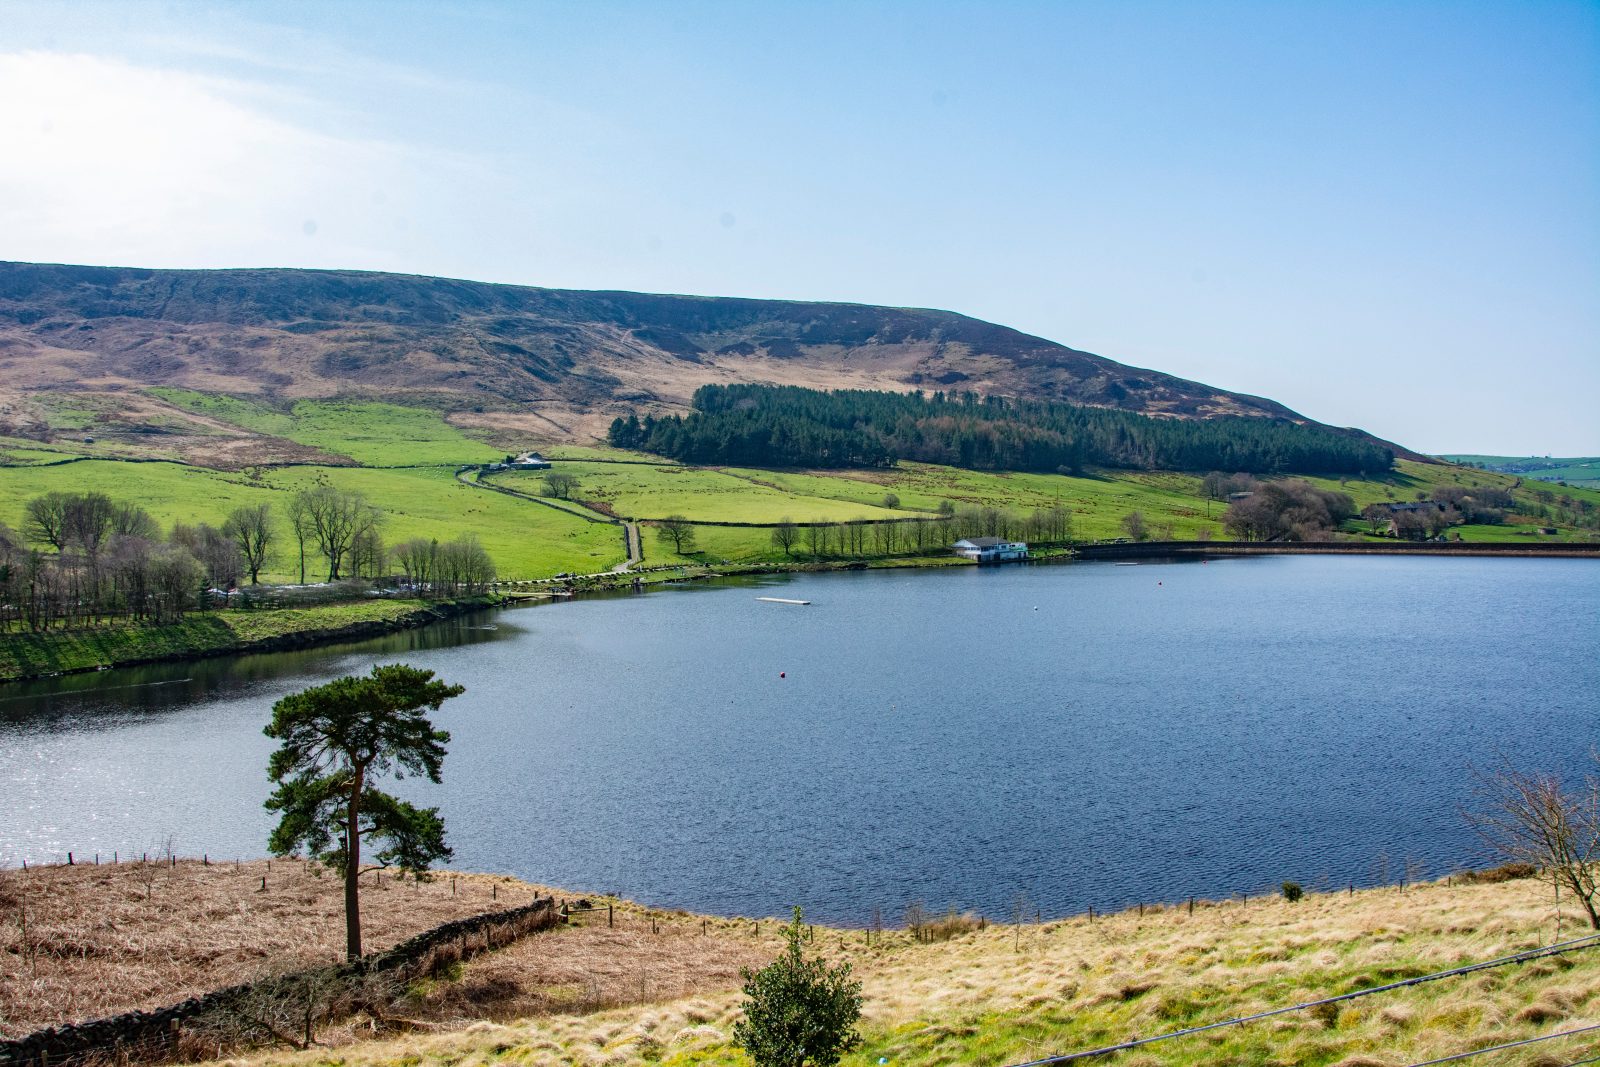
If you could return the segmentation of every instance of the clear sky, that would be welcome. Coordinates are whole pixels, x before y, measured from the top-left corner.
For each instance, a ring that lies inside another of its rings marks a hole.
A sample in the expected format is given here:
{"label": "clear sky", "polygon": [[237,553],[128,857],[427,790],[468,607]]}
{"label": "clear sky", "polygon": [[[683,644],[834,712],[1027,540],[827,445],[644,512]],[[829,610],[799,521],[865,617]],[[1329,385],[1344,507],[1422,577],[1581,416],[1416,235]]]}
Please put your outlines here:
{"label": "clear sky", "polygon": [[1363,427],[1424,451],[1600,455],[1600,2],[1181,2],[613,3],[0,3],[0,259],[173,267],[294,266],[377,269],[547,286],[851,301],[957,310],[1128,362],[1279,400],[1317,420]]}

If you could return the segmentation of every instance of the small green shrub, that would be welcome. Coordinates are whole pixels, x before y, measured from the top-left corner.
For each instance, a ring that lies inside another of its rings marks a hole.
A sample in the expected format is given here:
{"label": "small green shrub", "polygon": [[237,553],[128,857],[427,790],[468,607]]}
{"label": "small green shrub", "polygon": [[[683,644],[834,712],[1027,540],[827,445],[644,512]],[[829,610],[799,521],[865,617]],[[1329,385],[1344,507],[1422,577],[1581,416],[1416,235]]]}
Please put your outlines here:
{"label": "small green shrub", "polygon": [[862,1041],[855,1027],[861,1013],[861,983],[850,979],[850,965],[844,962],[832,968],[822,959],[805,959],[802,952],[802,910],[796,906],[792,923],[785,930],[787,947],[783,954],[761,971],[743,970],[744,1016],[733,1026],[733,1042],[748,1053],[757,1067],[830,1067]]}
{"label": "small green shrub", "polygon": [[1281,886],[1282,894],[1285,900],[1291,903],[1297,902],[1302,899],[1304,893],[1303,888],[1299,883],[1292,881],[1284,881]]}

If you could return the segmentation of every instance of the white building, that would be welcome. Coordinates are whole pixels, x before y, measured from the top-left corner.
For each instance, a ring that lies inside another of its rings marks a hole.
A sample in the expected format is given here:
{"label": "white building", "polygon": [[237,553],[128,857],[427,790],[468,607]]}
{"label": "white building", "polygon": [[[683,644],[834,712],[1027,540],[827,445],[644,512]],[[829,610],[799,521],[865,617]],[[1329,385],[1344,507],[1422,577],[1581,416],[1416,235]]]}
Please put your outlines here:
{"label": "white building", "polygon": [[987,536],[963,539],[955,543],[952,548],[957,555],[983,563],[1028,559],[1028,545],[1022,542],[1009,542],[997,537]]}

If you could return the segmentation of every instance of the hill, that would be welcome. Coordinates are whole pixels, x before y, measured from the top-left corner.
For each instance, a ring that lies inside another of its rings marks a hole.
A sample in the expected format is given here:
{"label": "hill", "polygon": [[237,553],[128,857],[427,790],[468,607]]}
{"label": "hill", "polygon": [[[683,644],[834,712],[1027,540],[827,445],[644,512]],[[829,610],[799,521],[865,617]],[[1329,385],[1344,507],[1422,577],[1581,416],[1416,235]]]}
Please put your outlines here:
{"label": "hill", "polygon": [[696,387],[712,383],[765,382],[827,388],[964,390],[1180,417],[1239,415],[1308,421],[1280,403],[1138,368],[954,312],[848,304],[561,290],[365,272],[264,269],[187,271],[0,262],[0,435],[26,430],[40,420],[28,397],[37,391],[96,392],[176,387],[205,393],[288,400],[340,396],[399,398],[452,411],[459,425],[494,425],[563,441],[600,440],[616,415],[685,410]]}

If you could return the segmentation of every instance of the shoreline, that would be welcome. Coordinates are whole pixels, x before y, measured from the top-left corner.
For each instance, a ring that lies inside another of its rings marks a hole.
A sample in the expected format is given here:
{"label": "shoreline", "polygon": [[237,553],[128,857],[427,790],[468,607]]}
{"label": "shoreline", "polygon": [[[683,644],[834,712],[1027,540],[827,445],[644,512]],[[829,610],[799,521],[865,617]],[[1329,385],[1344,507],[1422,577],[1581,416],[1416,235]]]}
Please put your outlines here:
{"label": "shoreline", "polygon": [[[29,669],[25,657],[0,657],[0,690],[9,685],[114,669],[166,663],[190,662],[226,656],[298,650],[369,639],[425,626],[496,606],[501,602],[495,597],[477,597],[446,601],[420,602],[411,610],[385,618],[360,619],[333,626],[311,626],[258,637],[239,637],[222,625],[217,612],[195,613],[174,627],[130,627],[0,635],[0,653],[12,642],[32,644],[35,657],[46,661],[49,666]],[[138,648],[138,637],[148,634],[190,639],[193,643],[155,653],[122,654],[114,646],[119,640]],[[88,657],[81,664],[60,666],[52,658],[75,651]],[[203,633],[190,632],[209,621],[219,624]],[[16,670],[7,670],[7,659],[23,664]],[[259,618],[264,612],[243,613]]]}
{"label": "shoreline", "polygon": [[1373,539],[1365,541],[1244,542],[1236,541],[1157,541],[1076,545],[1072,558],[1085,561],[1131,558],[1273,555],[1419,555],[1488,558],[1600,558],[1600,542],[1558,542],[1523,544],[1511,542],[1412,542]]}
{"label": "shoreline", "polygon": [[[91,645],[98,655],[80,665],[6,670],[5,657],[0,656],[0,686],[111,669],[331,646],[424,627],[479,610],[600,595],[648,591],[649,587],[738,577],[854,571],[1012,565],[975,563],[946,556],[913,556],[874,560],[685,566],[644,572],[633,571],[587,576],[561,592],[545,579],[537,592],[508,588],[486,596],[422,603],[412,610],[387,618],[358,620],[331,627],[315,625],[256,638],[239,638],[227,633],[206,635],[202,642],[154,654],[121,654],[111,646],[119,637],[160,631],[149,627],[0,635],[0,653],[13,641],[43,646],[40,657],[50,661],[53,646]],[[1302,542],[1152,541],[1086,544],[1044,550],[1044,554],[1018,563],[1058,563],[1169,559],[1178,560],[1271,555],[1367,555],[1493,558],[1600,558],[1600,543],[1425,543],[1368,541]],[[196,624],[219,617],[217,613],[193,613],[186,621]],[[533,582],[507,583],[507,587],[528,586]],[[169,631],[181,639],[180,624]]]}

